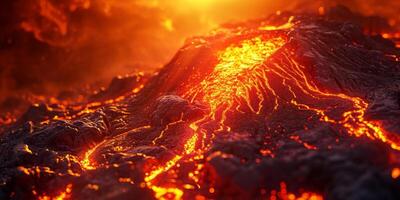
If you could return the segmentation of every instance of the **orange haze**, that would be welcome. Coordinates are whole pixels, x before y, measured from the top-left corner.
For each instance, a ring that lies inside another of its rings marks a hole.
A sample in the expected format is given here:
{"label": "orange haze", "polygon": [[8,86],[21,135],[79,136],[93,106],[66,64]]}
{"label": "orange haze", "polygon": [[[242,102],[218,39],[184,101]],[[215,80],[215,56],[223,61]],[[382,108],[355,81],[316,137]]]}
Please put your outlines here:
{"label": "orange haze", "polygon": [[262,17],[280,10],[289,10],[315,12],[324,12],[321,6],[328,7],[341,3],[347,6],[354,11],[368,15],[379,15],[390,19],[390,24],[395,25],[400,20],[398,12],[400,2],[396,0],[389,1],[367,0],[342,0],[332,1],[310,0],[287,0],[283,1],[261,0],[130,0],[36,0],[29,1],[15,0],[0,2],[0,95],[0,101],[10,95],[15,95],[21,92],[30,92],[55,95],[57,92],[85,84],[102,84],[118,74],[124,74],[139,71],[153,71],[166,63],[183,43],[185,38],[195,35],[203,34],[223,23]]}

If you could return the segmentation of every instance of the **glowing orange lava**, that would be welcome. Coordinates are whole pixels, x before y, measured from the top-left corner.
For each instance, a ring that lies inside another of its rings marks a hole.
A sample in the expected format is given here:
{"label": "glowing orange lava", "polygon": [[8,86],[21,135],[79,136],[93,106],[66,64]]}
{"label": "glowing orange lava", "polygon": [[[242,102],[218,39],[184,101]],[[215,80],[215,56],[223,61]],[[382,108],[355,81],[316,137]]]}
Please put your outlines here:
{"label": "glowing orange lava", "polygon": [[41,196],[37,199],[42,200],[63,200],[70,199],[71,197],[72,188],[72,184],[68,184],[65,189],[65,190],[59,193],[59,195],[53,197],[46,195]]}
{"label": "glowing orange lava", "polygon": [[[377,123],[365,119],[365,114],[369,103],[358,97],[354,97],[340,93],[332,93],[320,90],[312,80],[308,77],[304,67],[291,57],[294,53],[291,48],[285,48],[286,42],[285,37],[268,37],[261,35],[256,37],[243,40],[238,44],[233,44],[217,54],[218,64],[214,66],[213,71],[204,78],[199,84],[192,87],[182,95],[193,102],[197,100],[207,104],[211,111],[203,118],[189,125],[194,134],[186,141],[183,152],[162,165],[147,173],[145,177],[146,185],[155,192],[155,197],[159,199],[179,199],[183,197],[185,189],[188,184],[180,186],[166,187],[158,185],[155,181],[158,176],[176,167],[183,158],[190,161],[194,161],[199,158],[203,158],[204,153],[211,144],[205,144],[206,138],[205,132],[200,125],[208,121],[213,121],[219,124],[219,128],[213,131],[212,136],[221,131],[232,131],[226,122],[228,112],[237,112],[242,113],[250,111],[256,114],[261,114],[278,111],[283,104],[292,106],[297,109],[313,113],[318,116],[320,121],[324,123],[339,125],[351,135],[358,137],[365,136],[373,140],[379,140],[390,145],[393,149],[400,150],[400,144],[399,139],[383,130]],[[282,191],[271,195],[270,199],[311,200],[322,200],[323,196],[313,193],[303,193],[299,197]],[[328,105],[338,101],[346,103],[349,108],[344,108],[341,114],[329,114]],[[288,29],[294,26],[292,17],[287,24],[275,27],[263,26],[258,30],[267,32]],[[317,150],[317,147],[303,141],[297,136],[291,136],[291,139],[301,144],[309,150]],[[198,171],[203,167],[201,166],[189,173],[189,177],[197,184],[199,179]],[[277,86],[271,83],[278,80],[281,82],[279,93]],[[202,144],[200,148],[195,145],[198,141]],[[163,136],[164,130],[156,140]],[[271,58],[272,54],[280,59]]]}
{"label": "glowing orange lava", "polygon": [[[268,85],[260,84],[260,78],[263,79],[267,78],[263,76],[263,64],[268,57],[285,44],[285,40],[281,37],[273,38],[269,40],[264,40],[260,37],[243,41],[240,46],[231,46],[229,47],[218,55],[219,63],[215,66],[214,70],[206,79],[201,82],[199,87],[194,87],[190,93],[195,95],[191,98],[197,98],[201,95],[202,100],[210,105],[211,113],[215,116],[218,108],[224,107],[229,110],[235,106],[235,102],[242,100],[244,100],[252,111],[257,112],[262,108],[263,99],[262,95]],[[256,89],[259,100],[259,104],[255,106],[252,103],[250,99],[252,89]]]}
{"label": "glowing orange lava", "polygon": [[92,170],[96,168],[92,165],[92,164],[90,160],[90,157],[92,154],[96,149],[99,145],[94,146],[96,147],[90,149],[86,152],[85,153],[85,154],[83,158],[80,162],[83,168],[87,170]]}
{"label": "glowing orange lava", "polygon": [[396,32],[394,33],[382,33],[382,36],[383,38],[392,40],[395,44],[397,48],[400,48],[400,32]]}
{"label": "glowing orange lava", "polygon": [[400,176],[400,168],[393,168],[391,174],[392,178],[395,179],[399,178]]}
{"label": "glowing orange lava", "polygon": [[280,185],[280,190],[278,191],[272,190],[269,199],[272,200],[323,200],[324,198],[322,196],[315,193],[309,192],[304,192],[297,196],[295,194],[287,192],[287,187],[285,182],[282,182]]}
{"label": "glowing orange lava", "polygon": [[[219,64],[215,66],[214,70],[199,86],[194,88],[185,95],[190,96],[194,99],[201,94],[203,101],[208,103],[211,109],[209,115],[204,118],[189,125],[194,132],[193,136],[186,141],[182,155],[177,155],[162,166],[160,166],[154,170],[146,174],[145,181],[148,187],[152,189],[155,193],[155,197],[159,199],[180,199],[183,194],[183,190],[178,188],[155,186],[152,182],[158,175],[171,169],[185,155],[189,155],[195,152],[197,140],[201,137],[203,143],[204,139],[202,132],[199,128],[200,123],[211,118],[216,120],[216,114],[218,109],[223,108],[225,112],[237,105],[239,98],[246,101],[248,108],[255,112],[261,110],[262,106],[262,91],[266,89],[261,85],[257,85],[258,96],[260,101],[255,107],[250,101],[251,90],[255,84],[259,82],[258,72],[263,65],[264,61],[282,46],[285,44],[285,40],[279,37],[266,40],[260,38],[256,38],[242,42],[239,46],[230,46],[224,51],[218,54]],[[221,126],[225,126],[224,122],[225,114],[219,119]],[[195,173],[189,173],[191,178],[196,180]],[[197,156],[201,158],[200,154],[205,150],[201,149]],[[163,137],[161,132],[160,137]]]}

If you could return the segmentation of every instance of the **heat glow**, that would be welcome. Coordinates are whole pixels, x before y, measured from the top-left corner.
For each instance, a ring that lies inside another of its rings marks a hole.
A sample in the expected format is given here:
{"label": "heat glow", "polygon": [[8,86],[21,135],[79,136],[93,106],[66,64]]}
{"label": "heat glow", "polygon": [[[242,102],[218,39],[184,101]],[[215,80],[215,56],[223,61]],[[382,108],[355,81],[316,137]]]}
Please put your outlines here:
{"label": "heat glow", "polygon": [[[159,199],[180,199],[183,194],[183,189],[177,188],[155,186],[153,182],[159,175],[167,171],[173,167],[181,160],[183,156],[193,154],[193,160],[195,157],[199,158],[204,151],[204,146],[195,153],[196,149],[196,143],[198,139],[202,139],[201,143],[204,145],[205,135],[199,128],[202,122],[212,119],[216,119],[217,110],[223,108],[223,113],[233,108],[237,103],[238,99],[242,99],[246,101],[249,108],[254,111],[262,109],[262,92],[265,88],[261,85],[257,85],[259,77],[256,71],[262,70],[261,68],[265,60],[281,47],[285,44],[285,40],[279,37],[266,40],[258,37],[253,39],[243,41],[239,46],[232,45],[224,51],[218,53],[219,64],[215,66],[214,71],[206,78],[202,81],[200,85],[187,92],[186,96],[193,96],[193,99],[202,94],[203,101],[207,102],[211,109],[209,115],[202,119],[193,123],[189,126],[194,132],[193,136],[186,141],[182,155],[178,155],[163,165],[148,173],[145,179],[148,186],[156,193],[155,197]],[[253,106],[249,99],[250,93],[255,83],[260,102],[257,106]],[[225,113],[222,118],[219,118],[221,126],[224,127]],[[192,172],[192,177],[196,179],[193,174]]]}
{"label": "heat glow", "polygon": [[[210,109],[208,115],[197,121],[193,122],[189,126],[193,131],[193,136],[187,140],[182,153],[147,174],[145,178],[147,186],[153,190],[157,199],[179,199],[183,197],[187,188],[193,188],[178,184],[174,186],[164,187],[157,184],[157,177],[171,170],[176,171],[182,161],[195,161],[201,159],[206,151],[210,146],[206,130],[202,129],[202,124],[213,121],[220,125],[214,130],[211,137],[211,144],[215,134],[224,131],[231,132],[231,127],[227,124],[228,112],[238,113],[251,112],[255,114],[265,114],[279,111],[282,105],[290,105],[295,109],[313,113],[319,117],[319,121],[323,123],[339,125],[351,135],[358,137],[367,137],[373,140],[379,140],[386,143],[394,149],[400,150],[400,145],[398,140],[384,130],[376,123],[365,119],[365,114],[369,103],[358,97],[354,97],[340,93],[332,93],[319,89],[313,81],[307,76],[306,67],[301,65],[293,58],[293,49],[285,47],[287,43],[284,34],[277,37],[268,37],[268,35],[262,35],[240,41],[239,43],[230,45],[225,49],[216,54],[218,62],[214,67],[212,72],[205,77],[201,82],[182,94],[193,102],[200,101],[208,105]],[[342,114],[330,114],[327,105],[340,101],[350,105]],[[320,195],[312,193],[305,193],[300,197],[286,193],[278,197],[284,199],[324,199]],[[291,19],[288,24],[271,28],[271,26],[258,28],[264,32],[288,29],[295,25],[290,23]],[[195,183],[199,184],[199,172],[203,166],[199,166],[188,175]],[[301,144],[306,148],[312,150],[318,149],[317,147],[300,140],[298,136],[291,136],[293,140]],[[282,88],[272,84],[275,80],[280,80]],[[213,188],[212,193],[217,192]]]}
{"label": "heat glow", "polygon": [[[81,171],[90,174],[99,169],[120,166],[106,161],[111,145],[110,156],[135,157],[128,164],[140,168],[144,160],[143,176],[119,177],[119,183],[135,185],[153,191],[155,199],[217,199],[225,195],[219,190],[221,186],[208,173],[212,158],[240,159],[240,164],[258,164],[276,156],[280,160],[279,142],[264,142],[254,153],[254,160],[223,152],[216,143],[220,140],[238,135],[268,137],[277,133],[289,140],[288,144],[297,143],[298,148],[310,152],[324,149],[323,144],[303,136],[309,132],[301,129],[328,127],[338,136],[337,143],[343,134],[381,142],[394,150],[400,151],[400,137],[386,130],[384,125],[367,117],[369,102],[350,93],[331,92],[328,86],[320,86],[318,81],[310,73],[313,68],[304,63],[318,61],[313,59],[314,53],[323,55],[327,52],[304,48],[300,45],[303,39],[297,35],[313,33],[312,29],[322,27],[316,37],[334,34],[352,33],[352,18],[362,21],[358,14],[348,16],[350,22],[337,33],[329,26],[322,23],[324,18],[330,23],[334,21],[335,13],[346,14],[343,10],[328,9],[331,3],[320,1],[311,4],[304,0],[275,2],[268,0],[243,1],[237,0],[214,1],[210,0],[143,0],[127,1],[105,0],[35,0],[30,3],[17,0],[15,4],[9,4],[4,10],[15,7],[8,15],[14,17],[12,25],[5,24],[5,29],[16,29],[2,37],[8,40],[4,52],[14,52],[0,57],[6,79],[0,82],[8,87],[0,88],[0,93],[5,97],[16,87],[23,94],[25,89],[39,89],[44,94],[56,93],[84,81],[99,81],[135,68],[151,71],[166,62],[187,36],[202,33],[227,22],[209,35],[188,40],[188,51],[183,51],[155,76],[154,86],[144,86],[147,79],[141,76],[137,79],[139,85],[125,93],[113,94],[113,87],[86,98],[86,91],[72,100],[75,95],[65,91],[67,96],[72,95],[71,100],[60,100],[37,95],[26,97],[27,102],[44,104],[33,104],[33,108],[44,112],[32,113],[39,119],[38,124],[44,130],[51,127],[53,122],[60,120],[72,123],[98,111],[105,125],[98,135],[86,138],[86,129],[81,131],[83,136],[73,141],[74,145],[83,138],[85,143],[67,154],[65,160],[79,161]],[[144,89],[152,89],[151,99],[163,95],[179,95],[179,99],[199,110],[200,119],[184,118],[185,113],[181,113],[180,119],[165,125],[166,116],[161,124],[154,125],[141,112],[148,114],[151,108],[137,106],[139,122],[133,122],[129,105],[136,103],[136,95]],[[374,3],[355,0],[350,7],[362,14],[377,14],[388,19],[387,23],[393,30],[364,31],[366,35],[380,34],[382,38],[372,38],[371,43],[382,43],[382,48],[387,46],[382,39],[392,40],[391,48],[400,48],[400,18],[397,14],[398,3]],[[306,190],[288,192],[285,181],[271,188],[256,188],[265,199],[276,200],[323,200],[323,195]],[[32,188],[32,194],[39,199],[72,199],[82,185],[74,183],[75,179],[66,179],[70,184]],[[317,19],[296,28],[298,20],[306,19],[306,15],[297,18],[289,16],[303,10],[318,13]],[[42,145],[20,144],[15,150],[16,154],[34,156]],[[16,113],[0,114],[0,133],[3,125],[11,126],[19,121]],[[115,136],[134,133],[148,134],[132,143],[112,143],[121,139]],[[267,122],[280,121],[280,116],[291,117],[297,127],[292,128],[292,123],[283,123],[282,132],[277,131]],[[228,21],[261,17],[272,10],[277,12],[263,21],[252,20],[235,26]],[[67,176],[85,178],[84,174],[68,164]],[[400,180],[400,168],[396,165],[388,173],[393,179]],[[39,168],[25,168],[21,166],[20,171],[33,177],[33,170],[40,174]],[[171,137],[172,127],[176,127],[182,136],[175,145],[176,137]],[[31,121],[26,124],[28,131],[37,132],[36,122]],[[389,53],[386,57],[395,62],[400,62],[400,56]],[[89,183],[85,187],[97,191],[100,187],[96,183]],[[362,50],[372,50],[362,46],[355,40],[352,47]],[[57,141],[70,142],[57,132]],[[370,12],[370,7],[383,7],[382,11]],[[343,51],[343,59],[354,59]],[[322,70],[331,70],[328,61]],[[157,85],[166,80],[166,89]],[[45,84],[31,84],[43,79]],[[332,52],[336,46],[327,43]],[[52,192],[42,192],[47,188],[53,188]],[[211,170],[219,170],[218,166],[211,166]],[[283,10],[295,8],[293,13]],[[43,76],[43,71],[49,71],[48,76]],[[157,76],[166,72],[166,78]],[[57,176],[63,178],[64,174],[57,172]],[[253,119],[257,124],[252,131]],[[277,25],[282,19],[288,22]],[[65,155],[60,153],[57,162]],[[192,50],[190,45],[198,43]],[[365,18],[368,22],[375,18]],[[328,75],[328,79],[338,78]],[[371,22],[372,30],[375,22]]]}

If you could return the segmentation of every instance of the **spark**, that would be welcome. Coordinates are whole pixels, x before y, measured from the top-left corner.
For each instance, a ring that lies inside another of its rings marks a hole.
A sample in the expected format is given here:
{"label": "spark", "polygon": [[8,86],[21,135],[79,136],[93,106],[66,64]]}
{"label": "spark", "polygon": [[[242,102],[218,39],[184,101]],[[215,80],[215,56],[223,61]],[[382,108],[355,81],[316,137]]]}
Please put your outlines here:
{"label": "spark", "polygon": [[175,30],[173,22],[171,19],[166,19],[162,21],[162,25],[167,31],[171,32]]}
{"label": "spark", "polygon": [[400,168],[393,168],[391,174],[392,178],[395,179],[399,178],[400,176]]}

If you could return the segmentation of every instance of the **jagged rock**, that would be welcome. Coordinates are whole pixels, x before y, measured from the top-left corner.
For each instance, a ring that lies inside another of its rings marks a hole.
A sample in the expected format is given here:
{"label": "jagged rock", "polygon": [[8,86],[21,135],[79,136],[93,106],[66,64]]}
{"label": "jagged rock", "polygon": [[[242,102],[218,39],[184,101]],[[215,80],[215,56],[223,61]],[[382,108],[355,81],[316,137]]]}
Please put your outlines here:
{"label": "jagged rock", "polygon": [[115,98],[130,92],[141,84],[143,84],[145,78],[143,74],[137,74],[133,75],[127,76],[124,77],[120,76],[113,78],[107,89],[103,89],[90,97],[90,101],[103,101]]}
{"label": "jagged rock", "polygon": [[168,96],[163,96],[158,99],[155,104],[155,108],[152,114],[152,124],[156,126],[164,126],[172,122],[183,120],[192,120],[199,117],[203,113],[204,109],[197,105],[190,104],[187,100],[175,95],[166,95]]}
{"label": "jagged rock", "polygon": [[17,123],[24,123],[30,121],[36,122],[40,122],[49,119],[51,119],[56,116],[63,116],[65,115],[65,111],[64,109],[55,107],[55,108],[49,106],[45,104],[36,104],[29,107],[29,108],[20,118]]}

